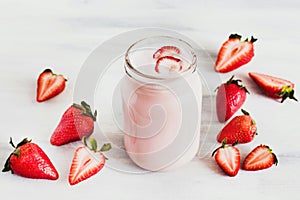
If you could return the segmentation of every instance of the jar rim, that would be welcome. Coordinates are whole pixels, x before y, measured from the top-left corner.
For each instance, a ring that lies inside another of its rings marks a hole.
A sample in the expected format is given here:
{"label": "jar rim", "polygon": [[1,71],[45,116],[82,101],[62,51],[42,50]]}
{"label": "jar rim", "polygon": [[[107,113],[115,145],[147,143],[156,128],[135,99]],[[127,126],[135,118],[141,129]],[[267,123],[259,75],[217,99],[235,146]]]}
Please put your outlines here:
{"label": "jar rim", "polygon": [[[151,36],[143,38],[135,42],[131,45],[129,47],[126,51],[125,54],[125,61],[126,63],[124,67],[125,67],[125,71],[129,76],[133,78],[131,74],[128,72],[127,68],[137,75],[144,78],[158,80],[168,80],[176,78],[179,76],[182,76],[191,71],[192,73],[196,70],[196,66],[197,58],[195,51],[191,45],[187,42],[182,39],[170,36],[164,35],[160,36]],[[130,60],[129,54],[134,47],[138,44],[148,39],[152,39],[155,38],[164,38],[168,39],[175,40],[183,44],[188,47],[192,56],[191,62],[186,69],[179,73],[178,74],[177,72],[178,76],[168,77],[163,77],[146,74],[142,72],[132,65],[131,61]]]}

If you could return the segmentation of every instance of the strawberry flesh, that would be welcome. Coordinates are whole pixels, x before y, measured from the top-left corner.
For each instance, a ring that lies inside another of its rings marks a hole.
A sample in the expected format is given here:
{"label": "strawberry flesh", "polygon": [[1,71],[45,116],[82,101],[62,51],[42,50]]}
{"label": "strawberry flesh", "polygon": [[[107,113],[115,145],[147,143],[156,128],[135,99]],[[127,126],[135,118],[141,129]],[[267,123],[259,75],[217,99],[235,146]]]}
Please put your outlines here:
{"label": "strawberry flesh", "polygon": [[157,61],[155,67],[155,71],[158,73],[160,73],[162,69],[166,69],[169,71],[167,72],[176,71],[178,72],[182,70],[182,63],[181,59],[173,57],[174,56],[163,56],[165,57],[160,57]]}
{"label": "strawberry flesh", "polygon": [[278,163],[278,161],[276,156],[268,146],[264,145],[259,145],[248,154],[245,159],[243,163],[242,168],[245,170],[253,171],[265,169],[269,168],[273,165],[275,164],[276,166]]}
{"label": "strawberry flesh", "polygon": [[102,152],[95,152],[91,151],[88,147],[84,146],[80,146],[82,147],[77,148],[75,152],[70,170],[69,177],[69,181],[70,185],[74,185],[84,180],[85,180],[99,172],[103,167],[105,163],[105,158]]}
{"label": "strawberry flesh", "polygon": [[237,34],[231,34],[228,40],[222,44],[222,46],[219,51],[217,59],[215,65],[215,71],[224,73],[232,71],[251,61],[254,55],[254,47],[253,43],[258,39],[254,39],[252,36],[250,41],[249,42],[247,38],[245,41],[241,41],[241,36]]}
{"label": "strawberry flesh", "polygon": [[153,56],[154,59],[158,59],[165,56],[170,56],[179,55],[181,53],[180,49],[175,46],[163,46],[154,53]]}
{"label": "strawberry flesh", "polygon": [[39,76],[37,82],[37,94],[36,98],[37,102],[42,102],[54,97],[61,93],[65,88],[65,84],[66,80],[62,75],[57,75],[53,73],[51,69],[45,69]]}
{"label": "strawberry flesh", "polygon": [[240,168],[240,152],[235,146],[231,146],[225,145],[225,142],[223,142],[221,147],[217,148],[213,153],[212,155],[213,157],[215,154],[215,159],[219,167],[228,175],[234,177],[232,176],[236,176]]}
{"label": "strawberry flesh", "polygon": [[111,147],[110,143],[104,144],[99,151],[97,148],[97,142],[94,138],[90,138],[90,146],[88,146],[86,139],[86,137],[83,137],[83,142],[85,146],[78,147],[75,152],[70,169],[69,177],[69,181],[70,185],[74,185],[85,180],[98,173],[103,167],[105,163],[106,159],[102,152],[104,151],[108,151],[112,148]]}
{"label": "strawberry flesh", "polygon": [[283,102],[288,98],[292,99],[296,101],[298,100],[294,97],[294,85],[295,84],[290,81],[280,78],[264,74],[252,72],[250,72],[249,75],[252,79],[266,95],[275,99],[281,99],[281,102]]}

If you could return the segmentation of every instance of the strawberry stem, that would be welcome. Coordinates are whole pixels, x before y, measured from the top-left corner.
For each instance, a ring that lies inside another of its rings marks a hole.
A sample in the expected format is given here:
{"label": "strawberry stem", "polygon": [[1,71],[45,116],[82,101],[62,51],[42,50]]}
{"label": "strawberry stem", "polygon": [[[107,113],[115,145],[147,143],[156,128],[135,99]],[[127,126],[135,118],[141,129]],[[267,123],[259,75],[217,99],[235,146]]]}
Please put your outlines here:
{"label": "strawberry stem", "polygon": [[236,33],[234,34],[232,34],[228,37],[231,39],[236,39],[234,38],[241,39],[242,36]]}
{"label": "strawberry stem", "polygon": [[273,153],[272,154],[274,158],[274,163],[277,167],[278,161],[277,156]]}
{"label": "strawberry stem", "polygon": [[222,141],[222,147],[224,147],[225,146],[227,142],[227,138],[224,138]]}
{"label": "strawberry stem", "polygon": [[89,142],[91,143],[88,146],[87,141],[87,137],[84,136],[82,139],[83,142],[85,146],[89,148],[91,151],[98,152],[109,151],[111,148],[111,144],[109,143],[104,144],[99,151],[97,148],[98,148],[97,142],[95,138],[90,138]]}
{"label": "strawberry stem", "polygon": [[239,79],[234,79],[234,75],[232,75],[230,79],[226,82],[226,85],[233,84],[237,85],[239,88],[245,90],[246,93],[250,94],[246,87],[245,86],[241,84],[239,84],[243,81]]}
{"label": "strawberry stem", "polygon": [[51,73],[54,75],[51,69],[47,68],[48,69],[45,69],[42,73],[50,72]]}
{"label": "strawberry stem", "polygon": [[21,141],[21,142],[17,144],[16,148],[17,148],[27,143],[30,143],[31,141],[31,139],[25,138]]}
{"label": "strawberry stem", "polygon": [[253,43],[257,41],[257,38],[254,38],[252,35],[250,41],[251,42]]}
{"label": "strawberry stem", "polygon": [[222,141],[222,145],[213,151],[212,156],[213,157],[216,152],[221,148],[225,148],[227,140],[225,137]]}
{"label": "strawberry stem", "polygon": [[238,144],[240,142],[238,140],[231,145],[234,146]]}
{"label": "strawberry stem", "polygon": [[92,151],[97,152],[97,142],[95,138],[90,138],[90,142],[91,148]]}
{"label": "strawberry stem", "polygon": [[279,94],[277,94],[277,97],[282,98],[281,100],[281,104],[282,103],[288,98],[292,99],[296,101],[298,101],[294,96],[294,90],[292,86],[283,86]]}
{"label": "strawberry stem", "polygon": [[249,116],[250,115],[249,112],[245,111],[247,110],[242,109],[241,110],[244,115],[248,115]]}
{"label": "strawberry stem", "polygon": [[10,137],[9,145],[10,143],[12,147],[15,148],[16,148],[12,140],[12,137]]}
{"label": "strawberry stem", "polygon": [[12,171],[10,172],[13,173],[14,173],[10,166],[11,162],[10,164],[10,157],[13,155],[19,156],[21,152],[20,153],[20,149],[19,147],[27,143],[31,142],[32,141],[27,138],[24,138],[16,147],[13,142],[12,137],[10,137],[10,139],[9,143],[14,149],[14,150],[9,156],[6,161],[4,165],[4,169],[3,167],[2,172]]}
{"label": "strawberry stem", "polygon": [[109,143],[107,143],[103,145],[100,150],[100,151],[104,152],[102,151],[109,151],[111,148],[111,144]]}
{"label": "strawberry stem", "polygon": [[92,118],[95,122],[96,121],[97,113],[96,109],[93,115],[93,113],[92,113],[90,105],[85,102],[86,101],[81,101],[81,104],[78,104],[74,103],[73,106],[74,107],[83,111],[82,115],[85,115]]}
{"label": "strawberry stem", "polygon": [[276,155],[275,156],[275,152],[274,154],[272,150],[269,146],[266,145],[265,146],[269,151],[272,155],[274,159],[274,163],[272,164],[275,164],[277,167],[278,161],[278,159]]}

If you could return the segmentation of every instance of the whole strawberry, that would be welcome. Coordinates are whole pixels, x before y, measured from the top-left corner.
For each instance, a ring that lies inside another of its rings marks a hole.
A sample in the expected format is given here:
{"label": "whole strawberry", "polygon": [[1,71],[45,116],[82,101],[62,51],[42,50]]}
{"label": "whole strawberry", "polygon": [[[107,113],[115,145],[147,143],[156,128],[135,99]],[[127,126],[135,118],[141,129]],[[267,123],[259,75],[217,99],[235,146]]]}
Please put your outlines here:
{"label": "whole strawberry", "polygon": [[242,85],[240,84],[242,81],[238,79],[234,79],[234,75],[225,83],[221,84],[218,88],[216,98],[216,108],[218,120],[221,122],[224,122],[228,120],[235,113],[239,110],[246,100],[246,93],[249,93],[247,89]]}
{"label": "whole strawberry", "polygon": [[89,136],[93,133],[94,129],[94,121],[96,121],[97,112],[96,110],[93,114],[90,107],[86,102],[82,101],[81,104],[75,104],[75,103],[66,110],[63,115],[57,127],[53,133],[50,139],[51,144],[54,145],[58,146],[69,143],[71,142],[80,140],[83,136]]}
{"label": "whole strawberry", "polygon": [[252,118],[249,114],[249,113],[242,109],[242,111],[244,115],[240,115],[235,117],[227,124],[225,126],[220,132],[217,137],[217,141],[221,143],[225,138],[228,144],[232,144],[236,142],[241,143],[246,143],[251,142],[256,134],[257,129],[255,121]]}
{"label": "whole strawberry", "polygon": [[223,43],[222,46],[219,51],[217,61],[216,59],[215,67],[215,71],[223,73],[231,71],[236,69],[249,62],[250,62],[254,55],[254,43],[257,39],[252,36],[250,40],[248,40],[248,38],[243,41],[241,39],[241,35],[235,34],[231,34],[226,42]]}
{"label": "whole strawberry", "polygon": [[6,162],[3,170],[2,172],[12,171],[11,172],[19,175],[24,177],[36,179],[45,179],[56,180],[59,176],[57,171],[44,151],[36,144],[25,138],[16,147],[13,143],[11,138],[10,143],[15,149],[10,155]]}

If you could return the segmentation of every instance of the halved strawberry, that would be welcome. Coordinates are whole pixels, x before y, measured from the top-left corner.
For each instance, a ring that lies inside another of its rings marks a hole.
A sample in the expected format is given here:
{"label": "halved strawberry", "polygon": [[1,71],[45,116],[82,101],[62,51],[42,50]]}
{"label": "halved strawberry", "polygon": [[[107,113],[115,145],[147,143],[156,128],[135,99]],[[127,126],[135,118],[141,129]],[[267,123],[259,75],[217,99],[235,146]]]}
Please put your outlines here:
{"label": "halved strawberry", "polygon": [[269,75],[252,72],[250,72],[249,75],[254,81],[263,91],[266,95],[276,99],[281,99],[281,103],[285,101],[288,98],[292,99],[296,101],[298,100],[294,97],[294,85],[295,84],[290,81],[281,78],[275,77]]}
{"label": "halved strawberry", "polygon": [[243,41],[241,41],[241,36],[237,34],[231,34],[226,42],[225,41],[219,51],[217,60],[215,65],[215,69],[217,72],[221,72],[223,73],[228,72],[234,70],[251,61],[251,60],[254,55],[254,47],[253,43],[257,40],[252,35],[250,40],[249,42],[248,38]]}
{"label": "halved strawberry", "polygon": [[215,154],[215,159],[220,168],[227,174],[230,176],[236,176],[240,168],[240,152],[234,145],[236,145],[236,143],[235,143],[232,145],[226,145],[226,140],[223,140],[222,145],[213,152],[212,155],[213,157]]}
{"label": "halved strawberry", "polygon": [[159,59],[161,57],[168,56],[172,56],[177,55],[181,53],[180,49],[175,46],[163,46],[154,53],[153,56],[154,59]]}
{"label": "halved strawberry", "polygon": [[70,185],[74,185],[89,178],[90,177],[98,173],[103,167],[106,159],[102,152],[103,151],[107,151],[111,148],[110,144],[104,144],[100,150],[97,150],[97,143],[95,139],[93,138],[90,139],[90,143],[91,147],[88,147],[86,142],[86,138],[84,136],[84,142],[85,146],[78,147],[75,152],[72,162],[69,175],[69,181]]}
{"label": "halved strawberry", "polygon": [[163,56],[165,57],[160,57],[157,61],[155,67],[155,71],[158,73],[162,72],[161,71],[161,69],[167,69],[169,71],[181,71],[182,69],[182,63],[181,59],[173,57],[174,56]]}
{"label": "halved strawberry", "polygon": [[245,86],[244,87],[241,83],[242,81],[238,79],[234,79],[233,75],[226,83],[222,83],[217,89],[218,89],[216,97],[216,108],[218,120],[221,122],[225,122],[226,121],[233,116],[233,114],[237,112],[237,110],[239,110],[246,100],[247,95],[245,93],[249,93]]}
{"label": "halved strawberry", "polygon": [[242,167],[245,171],[246,170],[252,171],[265,169],[270,167],[274,164],[276,165],[278,164],[278,160],[276,156],[269,147],[270,146],[263,145],[259,145],[250,152],[246,157],[243,163]]}
{"label": "halved strawberry", "polygon": [[58,75],[53,73],[51,69],[45,69],[39,76],[37,82],[37,94],[36,98],[37,102],[42,102],[47,100],[61,93],[64,89],[66,80],[63,75]]}

